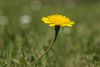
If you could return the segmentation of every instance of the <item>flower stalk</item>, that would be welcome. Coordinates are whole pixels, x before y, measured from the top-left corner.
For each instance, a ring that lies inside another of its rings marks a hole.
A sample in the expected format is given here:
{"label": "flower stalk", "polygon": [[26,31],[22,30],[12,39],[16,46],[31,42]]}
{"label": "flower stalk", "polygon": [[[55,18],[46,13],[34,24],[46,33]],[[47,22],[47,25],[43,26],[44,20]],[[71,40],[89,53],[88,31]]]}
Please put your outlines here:
{"label": "flower stalk", "polygon": [[55,35],[53,43],[46,49],[44,53],[43,53],[35,60],[30,64],[29,65],[28,67],[32,67],[30,66],[32,65],[39,61],[50,49],[52,49],[55,44],[58,34],[59,30],[60,30],[60,26],[55,26]]}

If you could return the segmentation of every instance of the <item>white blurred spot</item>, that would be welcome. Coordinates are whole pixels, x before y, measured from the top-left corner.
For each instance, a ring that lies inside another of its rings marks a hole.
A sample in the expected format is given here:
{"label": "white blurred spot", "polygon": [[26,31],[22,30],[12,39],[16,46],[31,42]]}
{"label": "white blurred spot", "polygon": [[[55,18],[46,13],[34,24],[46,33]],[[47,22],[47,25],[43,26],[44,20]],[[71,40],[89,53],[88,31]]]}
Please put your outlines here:
{"label": "white blurred spot", "polygon": [[4,16],[0,16],[0,25],[6,25],[7,24],[9,20],[8,21],[8,17]]}
{"label": "white blurred spot", "polygon": [[29,15],[24,15],[20,18],[21,24],[28,24],[32,21],[32,17]]}
{"label": "white blurred spot", "polygon": [[42,5],[42,3],[40,1],[36,0],[34,0],[31,5],[32,10],[37,11],[39,11],[41,9]]}
{"label": "white blurred spot", "polygon": [[67,34],[70,34],[71,30],[70,32],[70,28],[64,28],[63,32]]}

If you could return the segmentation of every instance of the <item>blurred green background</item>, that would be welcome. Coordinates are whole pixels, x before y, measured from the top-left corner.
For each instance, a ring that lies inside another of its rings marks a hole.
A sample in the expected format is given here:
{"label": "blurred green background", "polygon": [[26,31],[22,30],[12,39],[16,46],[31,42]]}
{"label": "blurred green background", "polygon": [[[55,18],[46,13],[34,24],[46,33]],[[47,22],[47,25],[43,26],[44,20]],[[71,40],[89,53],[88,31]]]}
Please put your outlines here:
{"label": "blurred green background", "polygon": [[48,46],[52,43],[54,36],[54,27],[50,27],[45,24],[42,23],[41,19],[44,15],[45,16],[53,14],[61,14],[67,16],[76,22],[74,26],[70,28],[65,27],[61,28],[57,39],[56,44],[53,49],[48,52],[40,61],[33,65],[30,66],[33,67],[100,67],[100,0],[0,0],[0,67],[26,67],[33,61],[42,53],[43,53]]}

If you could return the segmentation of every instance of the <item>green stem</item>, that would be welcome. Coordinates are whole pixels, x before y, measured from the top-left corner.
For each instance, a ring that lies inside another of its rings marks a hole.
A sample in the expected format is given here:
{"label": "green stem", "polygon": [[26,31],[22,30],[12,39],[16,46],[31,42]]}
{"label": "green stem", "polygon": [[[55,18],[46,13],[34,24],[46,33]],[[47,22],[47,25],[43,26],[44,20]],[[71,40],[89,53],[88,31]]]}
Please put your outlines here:
{"label": "green stem", "polygon": [[28,67],[31,67],[32,64],[34,64],[40,60],[50,49],[52,49],[55,44],[59,30],[60,30],[60,26],[55,26],[55,35],[53,43],[46,49],[46,51],[41,54],[36,60],[31,63],[30,63]]}

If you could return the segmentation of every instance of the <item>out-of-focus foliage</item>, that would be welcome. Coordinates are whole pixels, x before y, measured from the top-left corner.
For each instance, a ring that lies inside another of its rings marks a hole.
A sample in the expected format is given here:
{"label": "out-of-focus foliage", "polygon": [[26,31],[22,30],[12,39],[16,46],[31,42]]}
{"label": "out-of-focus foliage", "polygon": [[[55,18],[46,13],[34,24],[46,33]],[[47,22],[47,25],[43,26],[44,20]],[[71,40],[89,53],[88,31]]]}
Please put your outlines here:
{"label": "out-of-focus foliage", "polygon": [[0,67],[26,67],[33,61],[43,52],[44,52],[47,47],[48,47],[53,40],[54,34],[54,29],[53,27],[49,27],[46,25],[41,23],[41,17],[49,15],[58,13],[62,14],[66,16],[69,16],[72,20],[76,21],[76,25],[75,23],[74,27],[70,28],[65,27],[60,30],[56,43],[56,44],[53,49],[46,54],[39,62],[32,66],[33,67],[88,67],[100,67],[100,8],[99,10],[100,2],[99,0],[0,0]]}

